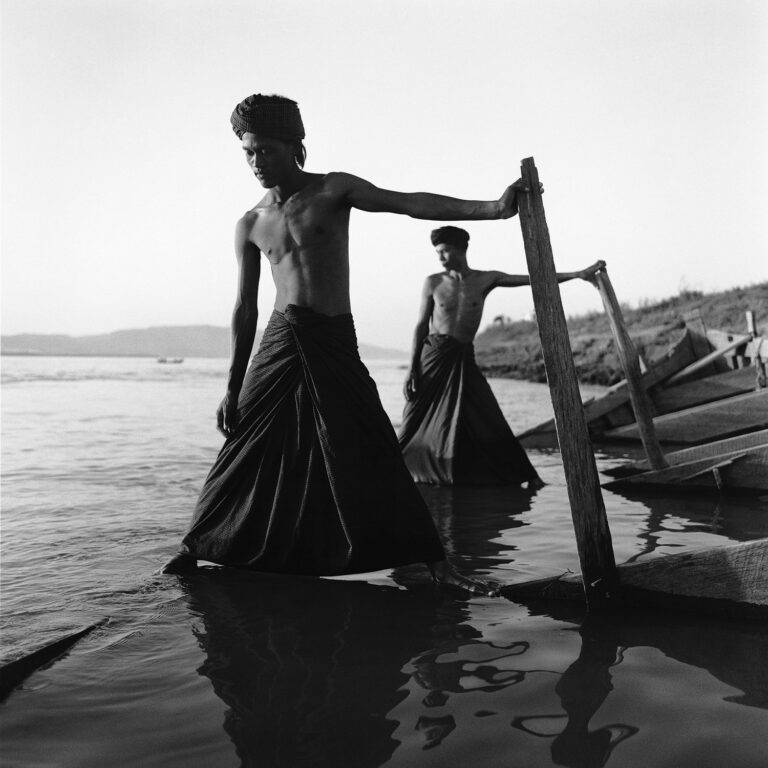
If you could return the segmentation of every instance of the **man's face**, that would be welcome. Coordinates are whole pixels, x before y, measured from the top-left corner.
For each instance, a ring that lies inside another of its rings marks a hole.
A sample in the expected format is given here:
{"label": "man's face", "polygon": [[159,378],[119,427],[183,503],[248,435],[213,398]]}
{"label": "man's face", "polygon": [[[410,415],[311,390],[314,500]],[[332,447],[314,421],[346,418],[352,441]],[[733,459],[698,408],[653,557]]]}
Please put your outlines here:
{"label": "man's face", "polygon": [[441,264],[446,270],[456,269],[460,267],[463,262],[462,257],[467,250],[454,245],[446,243],[438,243],[435,247],[435,249]]}
{"label": "man's face", "polygon": [[292,145],[283,141],[253,133],[244,133],[242,139],[242,147],[249,166],[258,180],[264,188],[271,188],[279,184],[290,174],[296,171],[296,163]]}

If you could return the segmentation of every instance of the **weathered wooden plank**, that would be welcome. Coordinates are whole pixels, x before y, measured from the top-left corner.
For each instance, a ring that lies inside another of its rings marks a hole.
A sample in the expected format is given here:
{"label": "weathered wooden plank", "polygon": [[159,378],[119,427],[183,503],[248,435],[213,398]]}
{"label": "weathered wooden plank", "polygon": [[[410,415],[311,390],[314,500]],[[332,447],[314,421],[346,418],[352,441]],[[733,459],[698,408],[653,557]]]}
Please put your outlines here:
{"label": "weathered wooden plank", "polygon": [[677,464],[665,470],[648,470],[644,472],[623,475],[616,480],[604,483],[602,487],[614,490],[646,486],[671,487],[679,487],[761,493],[768,490],[768,444],[756,447]]}
{"label": "weathered wooden plank", "polygon": [[547,377],[552,399],[558,438],[562,455],[586,598],[590,607],[609,602],[615,591],[615,564],[611,539],[596,466],[580,396],[566,322],[561,300],[539,183],[538,173],[532,158],[522,160],[522,176],[529,191],[518,195],[520,221]]}
{"label": "weathered wooden plank", "polygon": [[743,335],[729,342],[724,346],[718,348],[704,357],[698,360],[672,376],[666,383],[667,386],[671,386],[686,379],[688,377],[703,370],[717,359],[724,357],[730,352],[750,341],[751,337],[748,335]]}
{"label": "weathered wooden plank", "polygon": [[105,623],[108,619],[102,619],[79,631],[66,636],[43,647],[21,658],[3,665],[0,669],[0,702],[4,699],[28,677],[34,672],[52,663],[62,656],[76,643],[95,629]]}
{"label": "weathered wooden plank", "polygon": [[681,484],[688,480],[694,479],[715,469],[721,469],[736,460],[745,457],[744,451],[720,456],[712,456],[678,464],[657,470],[650,470],[627,479],[636,484],[666,485]]}
{"label": "weathered wooden plank", "polygon": [[620,568],[620,581],[623,586],[631,586],[650,591],[676,595],[735,601],[756,605],[768,606],[768,538],[755,541],[672,554],[650,560],[626,564]]}
{"label": "weathered wooden plank", "polygon": [[[768,538],[755,541],[678,553],[643,561],[617,565],[621,601],[627,604],[662,607],[764,618],[768,615]],[[552,579],[544,579],[503,587],[502,594],[510,599],[522,602],[545,600],[577,600],[581,598],[580,577],[571,574]]]}
{"label": "weathered wooden plank", "polygon": [[613,332],[625,378],[637,427],[648,461],[652,468],[659,469],[667,466],[655,431],[653,407],[645,389],[641,382],[641,375],[637,353],[633,343],[627,331],[619,303],[608,275],[607,271],[604,267],[595,274],[594,278],[599,291]]}
{"label": "weathered wooden plank", "polygon": [[[598,434],[606,428],[632,423],[634,416],[629,405],[629,392],[625,381],[620,381],[598,398],[591,398],[583,402],[586,417],[592,433]],[[648,391],[694,360],[695,356],[687,332],[662,359],[654,362],[651,368],[641,377],[640,384]],[[551,419],[517,435],[519,440],[528,447],[556,447],[557,443],[555,420]],[[598,423],[600,419],[609,414],[611,423],[605,425]],[[617,417],[618,409],[622,409],[627,414]]]}
{"label": "weathered wooden plank", "polygon": [[[668,453],[666,457],[668,462],[671,466],[710,457],[721,456],[731,453],[753,449],[759,447],[768,446],[768,428],[750,433],[703,444]],[[634,468],[639,471],[644,471],[651,468],[644,459],[633,464]]]}
{"label": "weathered wooden plank", "polygon": [[[692,345],[697,359],[704,357],[715,349],[717,345],[713,344],[708,337],[708,332],[700,310],[698,308],[683,314],[686,327],[690,335]],[[726,371],[729,367],[726,361],[721,358],[714,359],[709,367],[700,372],[701,376],[715,375],[715,374]]]}
{"label": "weathered wooden plank", "polygon": [[671,387],[664,387],[656,388],[651,394],[652,400],[659,414],[664,414],[753,391],[756,389],[756,371],[752,368],[742,368],[694,380]]}
{"label": "weathered wooden plank", "polygon": [[[659,441],[670,443],[695,444],[768,427],[768,390],[761,390],[656,417],[654,421]],[[602,437],[607,440],[639,440],[639,432],[636,425],[632,424],[607,431]]]}

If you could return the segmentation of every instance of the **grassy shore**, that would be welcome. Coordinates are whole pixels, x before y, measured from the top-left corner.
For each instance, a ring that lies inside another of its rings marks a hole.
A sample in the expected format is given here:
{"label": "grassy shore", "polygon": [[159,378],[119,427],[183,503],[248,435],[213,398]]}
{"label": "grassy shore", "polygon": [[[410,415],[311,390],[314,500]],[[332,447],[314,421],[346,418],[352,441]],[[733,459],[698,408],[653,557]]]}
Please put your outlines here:
{"label": "grassy shore", "polygon": [[[765,334],[768,330],[768,281],[754,285],[705,294],[701,292],[688,290],[664,300],[644,303],[634,308],[623,305],[622,310],[628,330],[639,352],[650,362],[664,355],[668,349],[680,336],[684,327],[683,315],[698,308],[708,328],[739,332],[746,332],[745,312],[750,309],[756,312],[758,330]],[[487,376],[522,379],[537,382],[546,381],[536,321],[517,321],[509,323],[495,323],[482,331],[475,339],[476,359]],[[569,334],[579,381],[585,383],[610,385],[622,379],[623,375],[607,318],[603,312],[592,313],[568,318]]]}

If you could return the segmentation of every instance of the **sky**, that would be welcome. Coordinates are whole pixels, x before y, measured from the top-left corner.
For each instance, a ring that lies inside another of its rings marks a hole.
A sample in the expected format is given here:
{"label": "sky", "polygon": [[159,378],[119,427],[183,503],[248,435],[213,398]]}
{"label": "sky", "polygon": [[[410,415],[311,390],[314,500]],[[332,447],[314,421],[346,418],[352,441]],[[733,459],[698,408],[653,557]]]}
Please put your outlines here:
{"label": "sky", "polygon": [[[263,196],[228,122],[234,105],[252,92],[280,93],[299,101],[307,134],[308,172],[347,171],[388,189],[433,192],[471,199],[496,199],[520,174],[520,159],[533,156],[545,188],[544,202],[557,270],[573,272],[603,258],[619,300],[631,306],[690,290],[713,291],[768,280],[768,4],[760,0],[313,0],[2,0],[2,332],[82,335],[160,325],[229,324],[237,274],[233,248],[234,223]],[[428,237],[435,222],[354,211],[350,231],[352,305],[360,342],[409,349],[424,277],[440,268]],[[505,221],[470,222],[469,266],[520,274],[528,271],[517,218]],[[484,325],[500,314],[519,320],[533,311],[530,288],[498,289],[486,301]],[[560,285],[566,316],[602,309],[598,293],[580,280]],[[269,272],[263,269],[259,300],[262,326],[275,299]]]}

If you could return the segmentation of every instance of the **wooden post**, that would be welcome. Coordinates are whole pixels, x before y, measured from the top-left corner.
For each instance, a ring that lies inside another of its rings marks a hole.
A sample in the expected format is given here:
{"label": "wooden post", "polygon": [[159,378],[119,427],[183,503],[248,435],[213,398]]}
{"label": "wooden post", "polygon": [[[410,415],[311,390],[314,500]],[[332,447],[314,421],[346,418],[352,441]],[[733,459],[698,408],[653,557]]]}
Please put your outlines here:
{"label": "wooden post", "polygon": [[[761,348],[764,341],[756,341],[756,348],[753,355],[753,359],[756,375],[755,390],[760,390],[766,388],[768,381],[768,377],[766,374],[766,365],[761,354]],[[759,335],[757,330],[755,312],[747,309],[746,314],[747,327],[753,341],[758,339]]]}
{"label": "wooden post", "polygon": [[746,310],[746,319],[748,332],[754,339],[758,334],[756,324],[756,316],[754,310]]}
{"label": "wooden post", "polygon": [[562,305],[536,167],[532,157],[522,160],[522,177],[530,191],[518,194],[519,214],[546,372],[554,409],[556,428],[563,462],[585,593],[588,607],[604,605],[617,596],[618,583],[610,533],[597,470],[577,381],[565,317]]}
{"label": "wooden post", "polygon": [[640,383],[641,375],[638,356],[633,342],[626,329],[622,312],[605,267],[595,273],[595,281],[601,296],[617,346],[620,359],[624,372],[631,403],[640,435],[649,465],[655,470],[665,468],[667,464],[658,441],[653,421],[653,414],[649,395]]}

